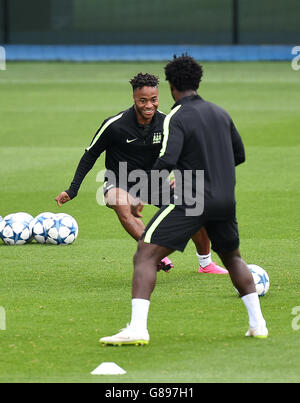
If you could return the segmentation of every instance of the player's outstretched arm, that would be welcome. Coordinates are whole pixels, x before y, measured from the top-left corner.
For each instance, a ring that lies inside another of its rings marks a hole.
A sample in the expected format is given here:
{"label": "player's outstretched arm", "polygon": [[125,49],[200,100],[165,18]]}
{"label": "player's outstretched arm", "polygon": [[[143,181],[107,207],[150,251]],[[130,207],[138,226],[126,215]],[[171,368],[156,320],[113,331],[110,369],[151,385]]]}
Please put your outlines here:
{"label": "player's outstretched arm", "polygon": [[65,192],[63,192],[59,194],[55,199],[55,200],[57,203],[59,207],[60,207],[67,202],[71,200],[70,196]]}

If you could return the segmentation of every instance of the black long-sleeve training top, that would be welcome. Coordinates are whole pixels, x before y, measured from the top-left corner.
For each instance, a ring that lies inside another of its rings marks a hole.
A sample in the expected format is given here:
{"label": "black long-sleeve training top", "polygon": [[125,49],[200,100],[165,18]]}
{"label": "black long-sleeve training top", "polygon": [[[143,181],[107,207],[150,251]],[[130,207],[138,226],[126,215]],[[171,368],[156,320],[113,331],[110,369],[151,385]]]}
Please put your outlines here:
{"label": "black long-sleeve training top", "polygon": [[159,158],[153,166],[153,170],[166,170],[170,171],[175,168],[183,175],[185,170],[191,170],[193,175],[193,190],[196,194],[196,170],[204,171],[204,194],[205,206],[204,213],[215,215],[226,215],[234,213],[235,205],[235,186],[236,182],[235,167],[245,161],[245,153],[242,140],[235,126],[227,112],[215,104],[205,101],[199,95],[194,95],[183,98],[174,105],[172,110],[164,120],[164,139]]}
{"label": "black long-sleeve training top", "polygon": [[164,113],[157,111],[149,125],[143,126],[138,123],[136,113],[134,107],[132,107],[116,115],[105,120],[95,135],[90,145],[86,150],[79,163],[73,180],[67,192],[71,199],[77,196],[80,187],[86,175],[90,171],[101,154],[106,151],[105,163],[106,169],[111,170],[118,179],[120,162],[127,162],[127,172],[128,176],[133,170],[143,170],[149,175],[153,165],[158,157],[161,148],[163,137],[163,122],[166,115]]}

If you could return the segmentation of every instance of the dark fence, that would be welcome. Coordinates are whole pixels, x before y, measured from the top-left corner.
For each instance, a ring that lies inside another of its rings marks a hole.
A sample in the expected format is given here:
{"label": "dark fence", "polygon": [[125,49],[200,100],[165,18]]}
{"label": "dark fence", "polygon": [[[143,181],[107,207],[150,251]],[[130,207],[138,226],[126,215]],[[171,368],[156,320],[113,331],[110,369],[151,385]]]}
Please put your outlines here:
{"label": "dark fence", "polygon": [[0,43],[13,44],[155,44],[207,44],[211,45],[230,44],[300,44],[300,0],[112,0],[0,0]]}

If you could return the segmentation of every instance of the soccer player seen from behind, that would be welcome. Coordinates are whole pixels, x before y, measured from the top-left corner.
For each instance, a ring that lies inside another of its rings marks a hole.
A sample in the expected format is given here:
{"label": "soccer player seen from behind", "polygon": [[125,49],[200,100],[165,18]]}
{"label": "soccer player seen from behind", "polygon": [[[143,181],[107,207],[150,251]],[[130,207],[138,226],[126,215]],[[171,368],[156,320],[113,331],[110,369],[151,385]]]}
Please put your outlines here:
{"label": "soccer player seen from behind", "polygon": [[[105,204],[115,211],[121,224],[130,235],[138,242],[145,229],[141,214],[145,200],[141,197],[146,194],[148,201],[151,205],[151,192],[156,190],[149,189],[151,170],[160,152],[163,140],[163,126],[165,115],[158,110],[159,98],[158,87],[159,79],[154,75],[140,73],[130,81],[133,91],[134,106],[105,120],[95,135],[90,145],[86,150],[79,163],[73,181],[68,189],[57,196],[56,200],[59,206],[69,201],[77,196],[80,187],[86,175],[90,171],[101,154],[105,151],[106,155],[105,164],[107,168],[104,189]],[[228,272],[211,261],[210,243],[204,228],[195,235],[193,239],[196,246],[200,264],[199,272],[223,274]],[[142,171],[146,174],[145,186],[147,191],[133,196],[132,192],[137,182],[130,180],[130,174],[138,170]],[[173,264],[167,257],[163,257],[158,264],[158,270],[169,271]],[[127,163],[125,169],[121,168],[123,163]]]}
{"label": "soccer player seen from behind", "polygon": [[[165,170],[171,171],[176,166],[182,177],[186,170],[193,172],[192,189],[195,193],[203,188],[203,205],[198,214],[191,215],[188,207],[184,204],[172,204],[162,207],[148,224],[140,241],[134,259],[134,272],[132,286],[132,311],[130,324],[120,332],[110,337],[104,337],[99,340],[103,345],[148,344],[150,338],[147,328],[147,324],[150,299],[156,283],[156,266],[162,257],[170,255],[175,249],[183,252],[189,240],[201,227],[205,228],[211,241],[213,250],[217,253],[228,270],[233,284],[238,291],[248,311],[249,327],[246,335],[264,339],[268,334],[265,320],[262,314],[259,299],[251,273],[241,256],[239,246],[239,235],[236,217],[235,184],[235,167],[245,161],[244,147],[241,138],[230,117],[223,109],[201,98],[197,91],[203,74],[202,67],[192,58],[185,55],[173,59],[165,68],[166,78],[169,82],[172,95],[176,102],[171,112],[165,119],[164,132],[164,139],[160,155],[153,168],[158,171]],[[204,176],[196,175],[203,171]],[[201,184],[199,178],[204,178]]]}

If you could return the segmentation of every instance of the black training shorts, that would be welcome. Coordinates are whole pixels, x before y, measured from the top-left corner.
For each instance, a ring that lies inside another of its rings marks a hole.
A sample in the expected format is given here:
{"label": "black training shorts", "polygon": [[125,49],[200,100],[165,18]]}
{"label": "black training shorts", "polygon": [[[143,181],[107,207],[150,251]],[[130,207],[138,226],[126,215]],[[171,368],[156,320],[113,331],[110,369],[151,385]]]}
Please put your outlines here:
{"label": "black training shorts", "polygon": [[140,199],[143,202],[147,204],[153,205],[160,208],[161,206],[171,202],[174,200],[174,190],[170,188],[170,185],[168,181],[165,181],[163,187],[162,185],[157,188],[151,189],[151,186],[148,185],[148,182],[144,187],[140,186],[141,189],[137,188],[137,183],[129,182],[122,184],[117,177],[115,180],[107,180],[104,182],[103,189],[104,197],[110,189],[116,188],[120,188],[124,190],[128,193],[134,198]]}
{"label": "black training shorts", "polygon": [[231,252],[239,247],[239,240],[238,225],[235,216],[221,217],[209,217],[204,214],[197,216],[190,216],[186,215],[186,207],[177,205],[172,204],[161,207],[157,213],[148,224],[141,238],[146,243],[156,244],[173,250],[177,250],[183,252],[188,242],[191,238],[203,225],[206,229],[214,251],[218,253]]}

